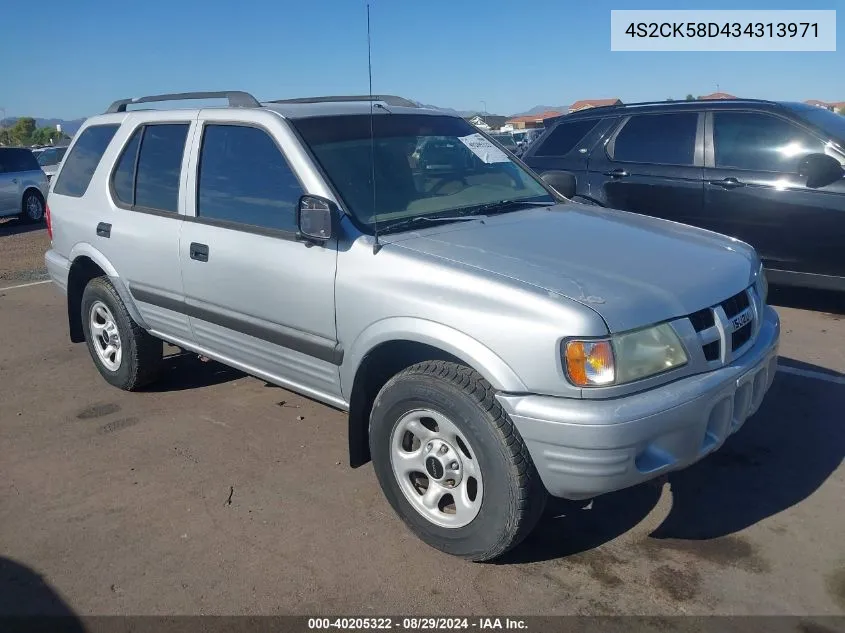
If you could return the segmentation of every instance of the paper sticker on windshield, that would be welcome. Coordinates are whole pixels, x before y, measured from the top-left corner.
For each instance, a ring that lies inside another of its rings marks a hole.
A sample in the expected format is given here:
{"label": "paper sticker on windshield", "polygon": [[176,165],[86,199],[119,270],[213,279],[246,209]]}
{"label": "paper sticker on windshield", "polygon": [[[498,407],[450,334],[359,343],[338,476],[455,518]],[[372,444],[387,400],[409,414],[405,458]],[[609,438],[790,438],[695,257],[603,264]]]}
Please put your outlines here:
{"label": "paper sticker on windshield", "polygon": [[477,156],[485,163],[495,163],[510,162],[510,160],[504,152],[479,133],[475,133],[464,137],[459,137],[459,140],[465,145]]}

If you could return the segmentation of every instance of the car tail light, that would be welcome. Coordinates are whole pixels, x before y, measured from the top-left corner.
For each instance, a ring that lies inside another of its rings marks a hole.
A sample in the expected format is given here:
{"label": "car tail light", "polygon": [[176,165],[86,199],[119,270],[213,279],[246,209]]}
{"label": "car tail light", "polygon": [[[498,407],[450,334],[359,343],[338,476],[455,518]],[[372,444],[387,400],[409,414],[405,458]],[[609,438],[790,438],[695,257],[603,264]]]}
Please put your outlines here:
{"label": "car tail light", "polygon": [[51,219],[51,214],[49,204],[45,204],[45,215],[46,225],[49,237],[52,243],[53,237]]}

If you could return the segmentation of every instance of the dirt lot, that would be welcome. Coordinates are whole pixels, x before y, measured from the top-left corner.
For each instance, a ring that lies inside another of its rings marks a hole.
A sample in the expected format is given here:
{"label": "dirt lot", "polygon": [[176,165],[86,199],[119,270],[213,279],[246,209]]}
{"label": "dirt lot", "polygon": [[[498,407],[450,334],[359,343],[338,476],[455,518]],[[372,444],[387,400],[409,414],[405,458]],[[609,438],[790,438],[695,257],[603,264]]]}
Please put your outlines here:
{"label": "dirt lot", "polygon": [[370,466],[349,470],[343,414],[216,364],[185,357],[173,358],[166,379],[148,393],[128,394],[105,385],[83,346],[68,343],[64,300],[50,283],[10,288],[42,279],[46,233],[8,222],[0,230],[0,614],[69,609],[79,614],[401,614],[845,614],[845,415],[845,311],[840,299],[773,292],[783,321],[782,366],[763,408],[719,453],[666,481],[599,498],[588,504],[553,503],[531,539],[498,564],[473,564],[450,558],[423,545],[404,528],[383,499]]}

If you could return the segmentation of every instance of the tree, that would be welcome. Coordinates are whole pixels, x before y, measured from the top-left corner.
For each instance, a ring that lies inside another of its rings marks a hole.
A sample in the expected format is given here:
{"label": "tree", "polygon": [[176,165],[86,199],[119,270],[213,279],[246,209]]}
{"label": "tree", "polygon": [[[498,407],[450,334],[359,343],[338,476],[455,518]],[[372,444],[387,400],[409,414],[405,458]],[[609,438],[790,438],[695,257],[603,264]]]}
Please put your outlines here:
{"label": "tree", "polygon": [[32,136],[36,129],[36,123],[34,118],[30,117],[21,117],[10,129],[10,133],[14,142],[21,145],[27,145],[31,143]]}
{"label": "tree", "polygon": [[9,129],[0,129],[0,145],[6,146],[15,144],[14,143]]}
{"label": "tree", "polygon": [[691,94],[687,94],[685,98],[686,101],[694,101],[695,99],[695,97]]}
{"label": "tree", "polygon": [[845,116],[845,106],[841,107],[837,110],[838,114]]}

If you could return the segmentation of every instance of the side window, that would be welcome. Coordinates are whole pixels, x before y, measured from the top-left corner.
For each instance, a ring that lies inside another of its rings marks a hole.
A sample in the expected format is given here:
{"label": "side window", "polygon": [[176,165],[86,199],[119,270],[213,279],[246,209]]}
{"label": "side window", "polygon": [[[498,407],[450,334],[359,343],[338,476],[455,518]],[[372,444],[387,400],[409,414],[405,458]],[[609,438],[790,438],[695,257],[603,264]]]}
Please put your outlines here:
{"label": "side window", "polygon": [[188,122],[178,124],[150,124],[144,126],[135,174],[135,207],[168,212],[177,213],[180,176],[186,138],[189,127]]}
{"label": "side window", "polygon": [[295,209],[303,190],[273,139],[264,130],[246,126],[207,124],[204,129],[198,175],[197,217],[231,222],[272,229],[295,232]]}
{"label": "side window", "polygon": [[52,193],[77,197],[83,196],[89,185],[95,170],[119,126],[115,125],[93,125],[84,130],[69,153],[55,185]]}
{"label": "side window", "polygon": [[113,194],[117,201],[127,206],[134,206],[135,202],[135,169],[141,137],[143,133],[143,127],[139,127],[134,133],[122,152],[112,177],[112,184]]}
{"label": "side window", "polygon": [[685,166],[694,164],[694,156],[696,133],[698,122],[698,113],[692,112],[680,113],[637,115],[631,117],[616,137],[613,150],[613,161]]}
{"label": "side window", "polygon": [[713,132],[714,142],[715,166],[741,169],[787,173],[796,173],[800,160],[807,154],[824,151],[824,143],[792,123],[774,116],[748,112],[715,112],[713,116],[714,122]]}
{"label": "side window", "polygon": [[41,169],[35,157],[30,150],[24,149],[14,149],[11,154],[11,159],[10,171],[17,172],[36,171]]}
{"label": "side window", "polygon": [[592,120],[565,122],[559,123],[542,144],[537,149],[534,154],[536,156],[546,156],[559,157],[567,154],[574,149],[579,142],[591,131],[592,131],[600,120]]}

